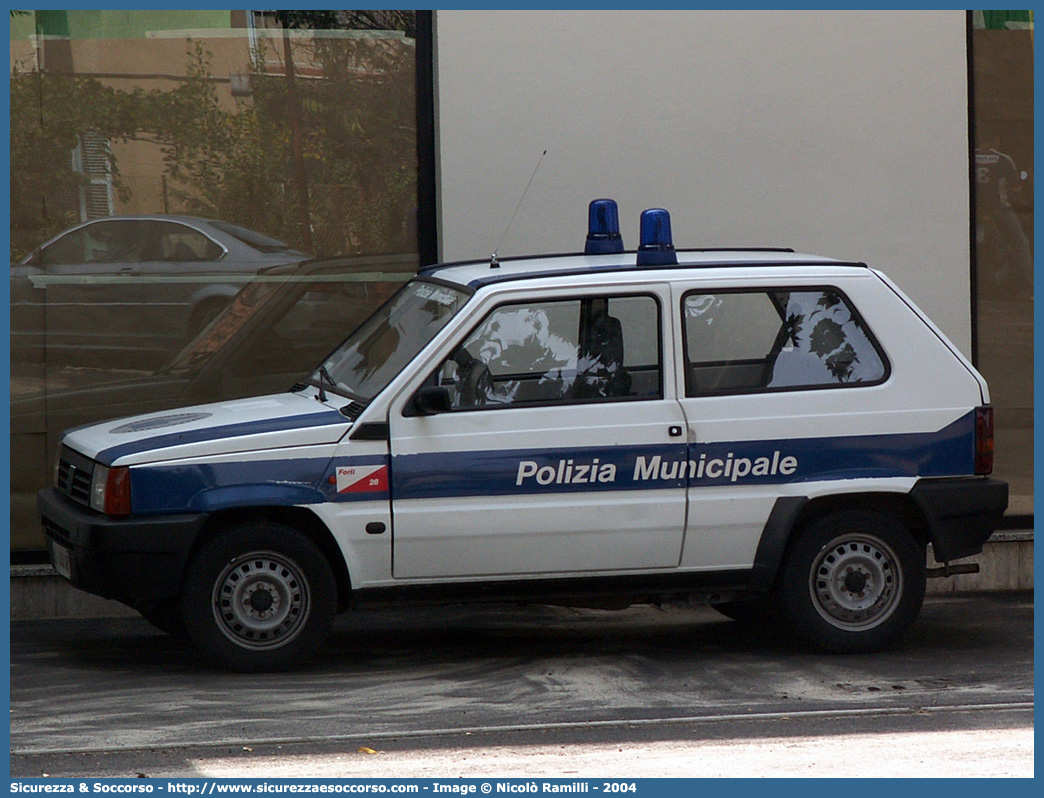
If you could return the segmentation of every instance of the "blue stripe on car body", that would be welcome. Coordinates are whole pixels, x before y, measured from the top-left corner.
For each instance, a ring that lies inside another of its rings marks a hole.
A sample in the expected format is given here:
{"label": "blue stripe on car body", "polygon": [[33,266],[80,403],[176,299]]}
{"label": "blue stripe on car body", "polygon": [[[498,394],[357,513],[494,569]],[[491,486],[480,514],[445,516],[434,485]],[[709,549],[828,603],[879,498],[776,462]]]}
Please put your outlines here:
{"label": "blue stripe on car body", "polygon": [[[216,510],[234,506],[307,504],[348,501],[413,500],[483,496],[656,489],[732,485],[759,485],[864,478],[961,476],[974,472],[974,414],[970,413],[936,432],[712,443],[588,447],[418,454],[389,457],[382,455],[342,458],[305,458],[135,467],[131,468],[133,513],[150,514]],[[337,493],[336,468],[388,464],[395,471],[391,489],[358,493]]]}
{"label": "blue stripe on car body", "polygon": [[[654,489],[727,485],[775,484],[846,479],[901,477],[933,477],[967,475],[974,473],[974,414],[969,413],[937,432],[707,443],[592,447],[552,449],[417,454],[393,457],[393,495],[396,500],[456,497]],[[743,460],[750,469],[734,478],[734,465]],[[578,476],[577,469],[586,466],[589,470]],[[593,480],[590,468],[599,468]]]}
{"label": "blue stripe on car body", "polygon": [[388,499],[388,491],[359,494],[338,494],[335,482],[331,482],[337,466],[387,465],[387,456],[378,455],[352,458],[295,458],[213,463],[182,462],[173,465],[131,467],[132,513],[142,515],[187,512],[209,512],[232,507],[255,506],[282,506],[328,502]]}
{"label": "blue stripe on car body", "polygon": [[96,460],[106,466],[110,466],[118,459],[129,455],[187,444],[205,442],[235,437],[339,424],[350,425],[350,421],[337,410],[208,427],[146,438],[108,448],[98,453]]}

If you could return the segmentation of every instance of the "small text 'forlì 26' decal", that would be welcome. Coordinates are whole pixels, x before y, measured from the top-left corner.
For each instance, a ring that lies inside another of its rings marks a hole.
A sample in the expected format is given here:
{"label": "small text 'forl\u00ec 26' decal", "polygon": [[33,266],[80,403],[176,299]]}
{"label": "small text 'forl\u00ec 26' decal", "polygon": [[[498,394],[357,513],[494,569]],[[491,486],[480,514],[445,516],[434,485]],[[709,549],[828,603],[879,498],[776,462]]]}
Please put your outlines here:
{"label": "small text 'forl\u00ec 26' decal", "polygon": [[383,492],[388,490],[388,466],[384,464],[373,464],[369,465],[347,466],[336,466],[336,486],[338,494],[369,492]]}

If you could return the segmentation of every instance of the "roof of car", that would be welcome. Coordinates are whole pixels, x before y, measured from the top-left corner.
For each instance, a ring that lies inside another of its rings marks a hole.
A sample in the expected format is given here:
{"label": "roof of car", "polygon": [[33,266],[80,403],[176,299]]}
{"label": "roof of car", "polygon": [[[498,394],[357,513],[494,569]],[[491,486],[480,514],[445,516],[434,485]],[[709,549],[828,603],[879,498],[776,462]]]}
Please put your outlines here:
{"label": "roof of car", "polygon": [[505,258],[437,264],[423,268],[419,274],[475,288],[502,282],[617,272],[644,273],[654,271],[670,274],[681,270],[747,267],[816,266],[867,268],[864,264],[799,253],[783,248],[734,248],[721,249],[677,250],[677,264],[658,266],[637,266],[637,253],[633,251],[601,255],[568,254]]}

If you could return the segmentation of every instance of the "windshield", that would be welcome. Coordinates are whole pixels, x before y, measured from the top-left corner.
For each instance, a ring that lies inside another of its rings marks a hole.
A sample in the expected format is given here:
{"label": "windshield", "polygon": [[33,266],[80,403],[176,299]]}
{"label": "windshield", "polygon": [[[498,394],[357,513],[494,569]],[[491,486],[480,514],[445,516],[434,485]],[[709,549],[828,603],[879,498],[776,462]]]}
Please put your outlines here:
{"label": "windshield", "polygon": [[346,340],[311,376],[315,384],[367,402],[380,393],[462,307],[470,296],[464,291],[444,285],[418,280],[409,283]]}

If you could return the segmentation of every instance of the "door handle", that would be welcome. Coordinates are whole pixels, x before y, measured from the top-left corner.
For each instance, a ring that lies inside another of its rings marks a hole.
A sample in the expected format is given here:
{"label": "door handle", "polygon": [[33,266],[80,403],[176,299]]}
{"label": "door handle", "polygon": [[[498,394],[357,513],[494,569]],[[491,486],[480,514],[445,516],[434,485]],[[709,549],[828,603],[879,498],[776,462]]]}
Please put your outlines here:
{"label": "door handle", "polygon": [[671,437],[681,437],[683,434],[683,427],[680,425],[671,425],[668,429],[668,435]]}

